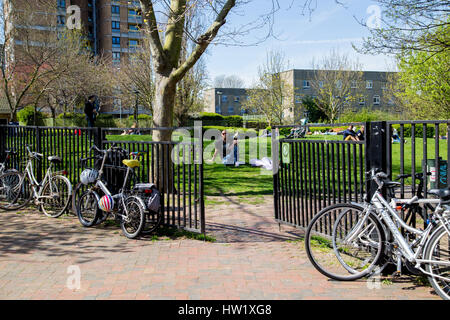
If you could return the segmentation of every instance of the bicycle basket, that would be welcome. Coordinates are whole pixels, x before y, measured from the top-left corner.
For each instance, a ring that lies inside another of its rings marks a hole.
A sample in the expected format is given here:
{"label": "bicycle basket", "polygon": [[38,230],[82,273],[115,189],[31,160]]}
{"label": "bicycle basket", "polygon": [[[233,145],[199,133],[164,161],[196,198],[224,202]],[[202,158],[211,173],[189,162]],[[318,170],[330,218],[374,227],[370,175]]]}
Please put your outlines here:
{"label": "bicycle basket", "polygon": [[136,184],[134,188],[134,190],[144,201],[149,211],[156,212],[160,209],[161,201],[161,194],[154,184],[150,183],[145,184],[143,183],[141,184]]}

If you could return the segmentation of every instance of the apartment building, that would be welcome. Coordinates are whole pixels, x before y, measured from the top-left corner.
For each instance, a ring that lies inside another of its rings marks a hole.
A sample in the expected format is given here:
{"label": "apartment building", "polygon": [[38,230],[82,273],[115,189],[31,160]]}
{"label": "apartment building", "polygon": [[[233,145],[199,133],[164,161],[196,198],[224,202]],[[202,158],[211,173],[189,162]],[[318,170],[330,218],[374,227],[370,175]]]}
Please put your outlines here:
{"label": "apartment building", "polygon": [[[388,72],[368,71],[363,71],[361,76],[358,81],[352,81],[351,86],[351,90],[357,98],[346,107],[356,112],[362,108],[367,107],[373,109],[380,109],[384,110],[395,111],[396,107],[387,90],[387,83],[389,78],[392,73]],[[302,107],[302,101],[307,95],[313,98],[317,97],[317,89],[325,79],[319,79],[321,74],[325,72],[330,73],[337,72],[332,70],[318,71],[307,69],[294,69],[283,72],[282,76],[294,89],[294,95],[292,98],[294,107],[287,108],[286,112],[286,116],[295,119],[302,118],[304,111]],[[339,85],[339,79],[335,85]]]}
{"label": "apartment building", "polygon": [[[26,0],[4,0],[5,32],[6,38],[10,39],[9,35],[15,35],[7,44],[6,57],[7,63],[20,58],[21,47],[24,43],[23,38],[30,39],[30,34],[36,41],[27,41],[27,45],[38,45],[45,36],[46,41],[51,41],[51,36],[57,37],[58,30],[68,27],[71,22],[73,26],[76,9],[80,14],[80,25],[86,37],[88,46],[93,54],[111,58],[113,64],[118,67],[123,60],[128,59],[128,55],[135,51],[143,37],[141,33],[142,25],[142,19],[139,1],[123,0],[45,0],[43,5],[38,2],[30,2]],[[15,20],[13,12],[17,10],[24,10],[24,8],[31,11],[35,17],[32,22],[28,21],[26,25]],[[106,106],[103,110],[109,113],[122,113],[122,107],[120,101],[111,97],[105,97],[108,101]],[[21,31],[27,31],[26,35]]]}
{"label": "apartment building", "polygon": [[247,98],[247,89],[239,88],[213,88],[205,90],[204,95],[206,107],[204,111],[209,112],[216,113],[227,116],[232,115],[242,115],[246,112],[243,107],[243,103]]}

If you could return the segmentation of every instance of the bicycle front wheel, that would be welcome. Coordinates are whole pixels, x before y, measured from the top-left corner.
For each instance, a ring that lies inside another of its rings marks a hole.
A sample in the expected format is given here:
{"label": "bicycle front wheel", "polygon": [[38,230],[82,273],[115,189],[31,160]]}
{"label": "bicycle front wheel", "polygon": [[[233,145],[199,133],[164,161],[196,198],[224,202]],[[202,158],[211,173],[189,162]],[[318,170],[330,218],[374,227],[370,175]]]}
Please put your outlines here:
{"label": "bicycle front wheel", "polygon": [[40,198],[41,204],[41,209],[45,215],[49,217],[56,218],[60,216],[65,212],[69,205],[71,198],[72,190],[72,186],[70,182],[66,177],[60,176],[54,176],[44,185],[42,193]]}
{"label": "bicycle front wheel", "polygon": [[362,212],[355,210],[342,210],[342,212],[335,222],[333,229],[333,247],[336,257],[342,266],[355,277],[360,278],[370,274],[378,264],[384,251],[385,235],[379,222],[372,213]]}
{"label": "bicycle front wheel", "polygon": [[30,201],[33,195],[32,187],[27,176],[21,173],[17,172],[7,172],[0,176],[0,209],[11,211],[20,209],[26,206]]}
{"label": "bicycle front wheel", "polygon": [[83,226],[87,227],[91,227],[96,223],[98,216],[98,210],[99,212],[98,205],[99,197],[97,193],[91,190],[88,190],[82,194],[77,203],[77,215],[80,222]]}
{"label": "bicycle front wheel", "polygon": [[442,262],[450,263],[450,236],[443,226],[433,234],[428,243],[424,256],[424,260],[436,261],[426,264],[426,271],[432,274],[428,279],[435,290],[442,299],[450,300],[450,266],[437,263]]}
{"label": "bicycle front wheel", "polygon": [[143,205],[139,199],[135,197],[128,197],[125,201],[126,210],[128,214],[121,219],[121,226],[123,232],[127,238],[133,239],[139,236],[144,225],[145,217],[145,210]]}
{"label": "bicycle front wheel", "polygon": [[[354,204],[336,204],[323,209],[314,217],[308,227],[305,237],[305,247],[309,259],[316,269],[324,275],[332,279],[343,281],[352,281],[360,278],[369,273],[371,270],[360,272],[355,272],[354,269],[349,269],[344,266],[336,254],[335,247],[333,244],[333,230],[340,217],[347,215],[359,216],[363,214],[364,209],[362,206]],[[376,230],[381,232],[380,228]],[[377,263],[374,260],[373,264]]]}

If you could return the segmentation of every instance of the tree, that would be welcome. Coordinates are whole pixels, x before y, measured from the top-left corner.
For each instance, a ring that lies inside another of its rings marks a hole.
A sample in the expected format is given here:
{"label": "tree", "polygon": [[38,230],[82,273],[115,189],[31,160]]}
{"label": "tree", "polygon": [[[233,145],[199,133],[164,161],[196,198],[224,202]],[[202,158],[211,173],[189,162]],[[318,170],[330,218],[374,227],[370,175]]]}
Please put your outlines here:
{"label": "tree", "polygon": [[400,71],[394,80],[389,83],[396,103],[410,111],[415,118],[424,119],[450,119],[450,51],[445,51],[440,53],[420,52],[415,52],[411,51],[398,58],[398,66]]}
{"label": "tree", "polygon": [[265,116],[270,126],[277,124],[284,124],[293,120],[291,115],[295,107],[294,102],[294,89],[289,80],[285,78],[283,72],[289,69],[289,64],[283,52],[273,50],[266,53],[266,60],[258,69],[258,80],[251,90],[248,90],[248,98],[243,107],[251,113],[261,114]]}
{"label": "tree", "polygon": [[243,88],[245,85],[243,80],[239,77],[235,75],[225,76],[227,75],[220,75],[214,78],[214,87],[217,88]]}
{"label": "tree", "polygon": [[314,123],[322,122],[324,121],[328,121],[327,115],[317,106],[315,99],[310,96],[305,96],[302,100],[302,105],[307,112],[308,112],[308,118],[309,122]]}
{"label": "tree", "polygon": [[[57,56],[59,47],[51,44],[57,41],[56,32],[44,31],[36,31],[35,25],[39,22],[39,24],[49,26],[49,28],[56,30],[55,12],[56,8],[55,4],[51,5],[45,1],[40,1],[32,4],[25,2],[21,3],[20,9],[9,5],[8,7],[3,1],[2,19],[5,27],[4,38],[4,44],[2,48],[1,74],[2,78],[2,89],[10,110],[10,118],[14,121],[18,109],[29,102],[29,95],[34,88],[37,82],[43,78],[49,76],[53,73],[51,65]],[[21,28],[11,28],[12,22]],[[6,13],[10,23],[5,23],[6,19]],[[16,41],[19,40],[20,44]]]}
{"label": "tree", "polygon": [[341,54],[333,49],[329,54],[323,57],[318,63],[312,62],[314,72],[313,79],[310,85],[317,95],[316,99],[316,103],[319,109],[327,116],[330,121],[334,122],[345,107],[349,105],[361,97],[360,91],[363,84],[363,75],[360,64],[350,60],[347,54]]}
{"label": "tree", "polygon": [[382,11],[378,12],[380,19],[378,23],[374,23],[360,22],[369,29],[371,35],[365,39],[363,46],[356,49],[361,52],[372,54],[378,54],[382,53],[395,54],[407,51],[418,51],[436,53],[450,50],[450,38],[448,33],[450,21],[449,17],[450,11],[450,1],[442,0],[376,0]]}
{"label": "tree", "polygon": [[51,72],[39,78],[31,92],[34,99],[34,106],[38,108],[40,100],[44,100],[44,106],[50,108],[54,120],[57,112],[66,112],[70,109],[74,110],[75,104],[84,102],[87,97],[94,94],[100,97],[106,97],[111,95],[111,78],[110,61],[102,56],[93,57],[87,46],[83,33],[76,30],[63,29],[60,33],[59,38],[53,45],[59,49],[54,57],[48,65]]}
{"label": "tree", "polygon": [[143,105],[145,109],[152,113],[153,113],[153,102],[155,94],[155,73],[153,67],[149,38],[144,38],[136,49],[136,51],[130,54],[130,58],[126,61],[122,61],[117,77],[115,77],[116,96],[120,98],[122,104],[129,105],[135,105],[136,94],[138,91],[137,99],[139,104]]}
{"label": "tree", "polygon": [[[227,19],[231,14],[252,1],[242,0],[193,1],[181,0],[160,1],[156,0],[140,0],[143,18],[147,36],[150,42],[153,68],[155,72],[155,97],[153,105],[153,121],[155,127],[171,127],[173,123],[173,114],[177,85],[202,56],[213,41],[218,43],[220,39],[237,44],[242,44],[238,39],[239,35],[245,37],[252,30],[268,27],[268,31],[265,37],[260,37],[259,42],[272,35],[272,28],[275,14],[280,8],[277,0],[271,0],[267,14],[261,16],[256,20],[234,28],[226,28]],[[193,48],[184,62],[180,64],[180,59],[183,37],[194,43]],[[202,18],[202,23],[196,26],[197,30],[190,30],[186,25],[186,16],[193,12]],[[170,140],[171,134],[170,130],[155,130],[153,137],[155,141]],[[314,1],[305,0],[306,4]]]}

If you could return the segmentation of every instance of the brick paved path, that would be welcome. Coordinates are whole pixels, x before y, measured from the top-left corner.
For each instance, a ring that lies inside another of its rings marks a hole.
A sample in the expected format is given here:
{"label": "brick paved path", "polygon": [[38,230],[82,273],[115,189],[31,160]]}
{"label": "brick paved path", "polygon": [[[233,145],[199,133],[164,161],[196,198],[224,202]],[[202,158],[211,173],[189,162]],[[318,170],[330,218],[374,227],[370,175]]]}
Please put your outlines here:
{"label": "brick paved path", "polygon": [[[298,239],[299,230],[283,226],[281,231],[273,220],[270,196],[264,205],[255,206],[241,205],[232,199],[230,205],[207,208],[207,223],[208,233],[216,237],[216,243],[182,239],[154,241],[147,239],[130,241],[124,237],[118,227],[113,226],[89,229],[82,228],[77,219],[71,216],[56,220],[48,218],[33,211],[14,213],[0,212],[0,299],[438,299],[430,287],[416,286],[409,277],[389,285],[381,284],[381,288],[369,290],[365,281],[344,283],[329,281],[317,272],[309,262],[300,242],[287,241]],[[70,266],[77,266],[81,273],[80,290],[72,290],[67,287],[68,280],[72,277]]]}

